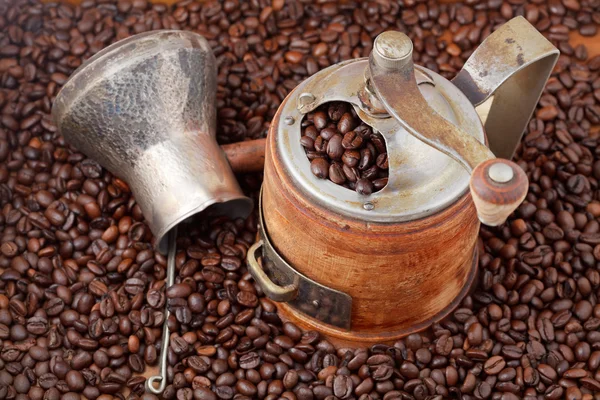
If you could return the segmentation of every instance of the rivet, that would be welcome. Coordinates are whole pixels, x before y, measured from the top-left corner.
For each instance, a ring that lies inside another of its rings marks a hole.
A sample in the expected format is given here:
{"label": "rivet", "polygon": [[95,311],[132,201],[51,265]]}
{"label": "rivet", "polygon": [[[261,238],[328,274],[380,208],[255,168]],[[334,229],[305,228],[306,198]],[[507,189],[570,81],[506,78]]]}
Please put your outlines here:
{"label": "rivet", "polygon": [[374,204],[371,202],[367,202],[363,204],[363,208],[368,211],[370,211],[374,209]]}
{"label": "rivet", "polygon": [[313,300],[312,303],[313,306],[317,308],[320,307],[320,302],[317,300]]}
{"label": "rivet", "polygon": [[293,125],[295,123],[295,119],[293,117],[289,116],[287,116],[284,120],[284,122],[288,125]]}
{"label": "rivet", "polygon": [[311,93],[305,92],[301,94],[300,93],[298,100],[298,108],[301,108],[307,106],[311,104],[315,101],[315,96]]}
{"label": "rivet", "polygon": [[501,162],[497,162],[490,166],[488,170],[488,175],[494,182],[499,183],[506,183],[512,180],[514,176],[514,172],[511,166],[508,165]]}

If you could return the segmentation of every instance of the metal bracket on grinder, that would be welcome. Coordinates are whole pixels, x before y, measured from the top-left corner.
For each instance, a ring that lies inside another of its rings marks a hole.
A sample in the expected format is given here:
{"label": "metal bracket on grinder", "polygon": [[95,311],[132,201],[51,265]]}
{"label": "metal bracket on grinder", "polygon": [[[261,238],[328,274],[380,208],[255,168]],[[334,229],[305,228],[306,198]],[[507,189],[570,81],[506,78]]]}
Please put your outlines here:
{"label": "metal bracket on grinder", "polygon": [[[347,330],[351,329],[352,298],[347,294],[320,284],[310,279],[297,271],[284,260],[277,252],[272,245],[267,234],[262,213],[262,201],[259,200],[259,230],[260,240],[249,249],[247,259],[250,273],[263,290],[266,296],[272,300],[286,302],[291,306],[307,315],[324,323]],[[259,262],[257,253],[262,247],[262,268]],[[259,198],[262,199],[262,190]]]}

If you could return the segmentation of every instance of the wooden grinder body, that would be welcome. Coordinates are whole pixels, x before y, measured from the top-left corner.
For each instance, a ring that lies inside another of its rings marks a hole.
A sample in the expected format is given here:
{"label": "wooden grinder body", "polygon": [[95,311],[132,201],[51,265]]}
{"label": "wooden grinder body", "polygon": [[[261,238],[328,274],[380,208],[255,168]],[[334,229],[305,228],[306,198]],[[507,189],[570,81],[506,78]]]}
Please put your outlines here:
{"label": "wooden grinder body", "polygon": [[262,200],[262,209],[266,233],[278,253],[297,271],[325,286],[344,292],[352,297],[351,329],[348,331],[325,324],[296,310],[285,303],[279,303],[279,309],[283,316],[306,329],[318,330],[337,343],[355,345],[393,341],[412,332],[423,329],[451,312],[465,295],[475,275],[477,261],[476,246],[480,224],[470,194],[466,193],[446,209],[427,217],[407,222],[389,223],[365,222],[342,215],[315,204],[293,184],[276,150],[278,136],[275,131],[280,115],[278,111],[272,124],[267,143]]}

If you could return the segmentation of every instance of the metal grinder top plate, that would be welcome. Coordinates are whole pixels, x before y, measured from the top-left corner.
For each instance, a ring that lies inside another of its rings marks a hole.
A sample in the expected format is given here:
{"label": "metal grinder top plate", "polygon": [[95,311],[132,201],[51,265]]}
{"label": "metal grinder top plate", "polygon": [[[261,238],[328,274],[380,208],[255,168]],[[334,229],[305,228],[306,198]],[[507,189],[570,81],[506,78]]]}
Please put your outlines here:
{"label": "metal grinder top plate", "polygon": [[[333,211],[360,220],[375,222],[399,222],[417,219],[436,213],[453,203],[467,191],[470,175],[460,164],[447,155],[412,136],[392,117],[376,118],[364,112],[358,95],[365,85],[365,69],[368,63],[368,59],[358,59],[338,64],[321,71],[301,84],[291,92],[281,111],[275,138],[277,150],[287,173],[296,185],[314,202]],[[361,120],[382,134],[386,142],[389,164],[389,183],[381,190],[370,195],[361,195],[329,181],[316,178],[310,170],[310,163],[300,143],[302,121],[306,113],[312,111],[320,105],[332,101],[342,101],[351,103]],[[483,143],[485,139],[482,123],[474,108],[465,95],[449,81],[434,72],[415,65],[415,72],[420,91],[427,100],[430,106],[450,122],[456,125]]]}

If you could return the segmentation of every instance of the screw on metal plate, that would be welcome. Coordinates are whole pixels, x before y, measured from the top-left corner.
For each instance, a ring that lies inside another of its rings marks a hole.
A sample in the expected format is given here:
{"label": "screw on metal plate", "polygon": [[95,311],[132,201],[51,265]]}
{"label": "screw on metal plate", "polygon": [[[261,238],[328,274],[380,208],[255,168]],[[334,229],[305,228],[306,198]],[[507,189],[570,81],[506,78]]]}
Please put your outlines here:
{"label": "screw on metal plate", "polygon": [[374,209],[374,204],[371,202],[367,202],[363,204],[363,208],[368,211],[370,211]]}
{"label": "screw on metal plate", "polygon": [[489,167],[488,172],[489,177],[496,183],[506,183],[512,180],[514,176],[514,172],[512,168],[508,165],[501,163],[495,163]]}
{"label": "screw on metal plate", "polygon": [[295,123],[295,119],[293,117],[289,116],[287,116],[284,120],[284,122],[288,125],[293,125]]}
{"label": "screw on metal plate", "polygon": [[315,96],[311,93],[305,93],[307,92],[300,94],[299,98],[298,96],[298,101],[297,108],[300,109],[304,107],[306,107],[313,103],[315,100]]}

